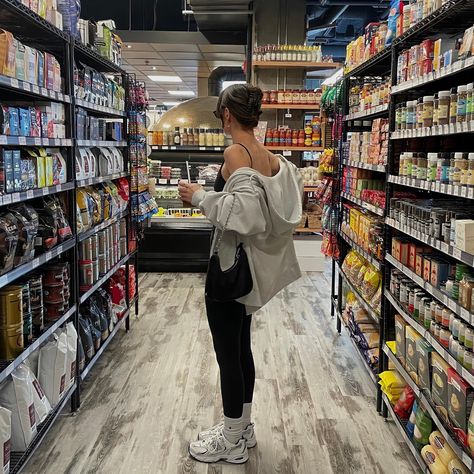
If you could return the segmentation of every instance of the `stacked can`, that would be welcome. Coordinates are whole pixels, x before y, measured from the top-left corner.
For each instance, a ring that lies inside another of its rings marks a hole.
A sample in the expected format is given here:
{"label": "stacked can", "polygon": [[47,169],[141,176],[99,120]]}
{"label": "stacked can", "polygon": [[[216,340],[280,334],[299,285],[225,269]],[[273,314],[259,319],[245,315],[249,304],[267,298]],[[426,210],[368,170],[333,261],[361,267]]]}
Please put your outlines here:
{"label": "stacked can", "polygon": [[22,295],[23,287],[19,285],[4,287],[0,292],[0,359],[5,360],[9,360],[14,359],[20,355],[24,348],[23,329],[23,318]]}
{"label": "stacked can", "polygon": [[43,298],[45,305],[45,320],[50,322],[57,320],[68,311],[69,307],[70,293],[70,281],[69,262],[62,262],[47,266],[44,270],[43,285]]}
{"label": "stacked can", "polygon": [[120,258],[122,258],[126,256],[128,252],[127,237],[127,220],[123,217],[120,221]]}
{"label": "stacked can", "polygon": [[44,318],[43,295],[43,276],[40,274],[33,274],[28,280],[30,296],[32,318],[33,336],[37,337],[43,332],[44,328]]}
{"label": "stacked can", "polygon": [[23,319],[23,338],[25,347],[31,344],[33,339],[33,328],[32,313],[30,291],[28,280],[20,284],[22,288],[22,297]]}
{"label": "stacked can", "polygon": [[80,259],[79,263],[80,273],[80,291],[83,293],[89,290],[99,278],[98,242],[98,235],[96,234],[84,240],[80,244]]}

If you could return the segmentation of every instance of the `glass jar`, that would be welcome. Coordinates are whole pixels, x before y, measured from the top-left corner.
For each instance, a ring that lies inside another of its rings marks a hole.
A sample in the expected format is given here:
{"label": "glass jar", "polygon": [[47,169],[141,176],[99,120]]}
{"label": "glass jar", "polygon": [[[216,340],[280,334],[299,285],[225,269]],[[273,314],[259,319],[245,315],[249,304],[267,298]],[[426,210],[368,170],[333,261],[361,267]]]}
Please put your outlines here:
{"label": "glass jar", "polygon": [[424,156],[419,156],[418,158],[418,162],[417,173],[416,178],[420,180],[426,180],[427,178],[427,165],[428,161],[426,157]]}
{"label": "glass jar", "polygon": [[214,146],[213,145],[213,134],[212,129],[206,129],[205,140],[205,146],[210,147]]}
{"label": "glass jar", "polygon": [[474,83],[469,83],[467,86],[466,110],[466,121],[470,121],[474,119],[474,94],[473,96]]}
{"label": "glass jar", "polygon": [[457,182],[457,175],[455,178],[455,184],[467,185],[469,172],[469,167],[468,156],[466,153],[458,152],[454,154],[455,164],[455,173],[459,173],[459,182]]}
{"label": "glass jar", "polygon": [[296,147],[297,145],[298,147],[298,130],[292,130],[292,146]]}
{"label": "glass jar", "polygon": [[423,109],[424,105],[422,96],[416,101],[416,123],[415,128],[422,128],[423,126]]}
{"label": "glass jar", "polygon": [[303,104],[307,104],[308,102],[308,95],[306,90],[301,90],[300,93],[300,103]]}
{"label": "glass jar", "polygon": [[290,90],[285,90],[284,95],[284,103],[287,104],[292,104],[292,91]]}
{"label": "glass jar", "polygon": [[298,147],[304,147],[305,145],[305,134],[304,129],[300,129],[298,133]]}
{"label": "glass jar", "polygon": [[264,89],[262,99],[262,104],[269,104],[270,102],[270,91]]}
{"label": "glass jar", "polygon": [[292,92],[292,103],[295,104],[300,104],[300,94],[299,90],[295,89]]}
{"label": "glass jar", "polygon": [[466,348],[466,350],[464,354],[464,361],[463,365],[468,371],[472,373],[474,366],[474,355],[472,351]]}
{"label": "glass jar", "polygon": [[462,123],[466,122],[467,106],[467,85],[460,85],[457,89],[457,106],[456,119],[457,123]]}
{"label": "glass jar", "polygon": [[417,102],[415,101],[408,101],[407,104],[407,125],[406,129],[411,130],[415,128],[416,120],[416,106]]}
{"label": "glass jar", "polygon": [[451,124],[455,124],[457,120],[457,103],[458,99],[457,92],[457,87],[452,87],[450,93],[450,100],[449,119],[449,123]]}
{"label": "glass jar", "polygon": [[276,104],[278,100],[278,92],[275,90],[271,90],[270,93],[270,103],[272,104]]}
{"label": "glass jar", "polygon": [[277,95],[277,100],[278,104],[284,104],[285,100],[285,96],[284,91],[283,89],[279,89]]}
{"label": "glass jar", "polygon": [[431,182],[435,182],[437,179],[437,172],[438,154],[436,153],[428,153],[428,165],[427,176],[427,180]]}
{"label": "glass jar", "polygon": [[449,124],[450,100],[450,91],[440,91],[438,94],[439,98],[438,119],[438,125],[445,125]]}
{"label": "glass jar", "polygon": [[213,129],[213,134],[212,132],[213,140],[213,145],[214,147],[218,147],[219,145],[219,130],[217,129]]}
{"label": "glass jar", "polygon": [[422,125],[424,127],[431,127],[433,124],[433,120],[434,100],[434,96],[424,96],[423,99]]}
{"label": "glass jar", "polygon": [[407,107],[406,103],[403,103],[401,106],[401,130],[406,130],[407,128]]}
{"label": "glass jar", "polygon": [[221,129],[219,131],[219,147],[224,147],[225,145],[225,136],[224,131],[225,130]]}

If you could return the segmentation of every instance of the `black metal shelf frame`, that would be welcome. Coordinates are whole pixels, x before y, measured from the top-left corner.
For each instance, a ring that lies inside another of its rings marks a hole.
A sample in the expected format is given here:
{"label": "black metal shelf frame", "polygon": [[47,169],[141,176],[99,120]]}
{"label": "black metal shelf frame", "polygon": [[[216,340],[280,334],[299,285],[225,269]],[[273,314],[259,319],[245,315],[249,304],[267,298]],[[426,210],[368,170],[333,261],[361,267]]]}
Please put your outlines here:
{"label": "black metal shelf frame", "polygon": [[[48,100],[64,103],[66,113],[66,139],[53,139],[37,137],[21,137],[0,135],[0,146],[31,147],[45,146],[62,148],[66,159],[68,182],[59,185],[9,194],[0,195],[0,207],[58,193],[67,193],[67,211],[73,232],[77,229],[76,214],[76,188],[124,177],[131,179],[126,137],[123,141],[77,141],[75,107],[80,106],[99,116],[121,119],[125,138],[127,129],[127,113],[130,106],[127,74],[119,67],[48,22],[17,0],[0,0],[0,27],[10,31],[28,45],[53,53],[61,64],[64,88],[61,92],[49,90],[36,84],[0,75],[0,91],[23,100]],[[0,289],[58,257],[66,257],[71,264],[71,307],[66,314],[48,326],[45,331],[14,360],[0,363],[0,382],[5,380],[63,324],[71,319],[78,331],[79,307],[93,292],[80,296],[79,289],[79,243],[84,235],[74,237],[0,277]],[[74,97],[74,65],[75,59],[102,72],[115,74],[122,82],[126,90],[127,111],[122,111],[82,101]],[[75,154],[78,146],[112,146],[125,148],[124,172],[109,176],[83,180],[75,180]],[[38,428],[38,434],[24,453],[12,453],[10,473],[20,472],[38,447],[66,404],[71,401],[71,411],[76,411],[80,405],[81,379],[77,363],[76,383],[68,390],[60,403],[44,422]],[[101,284],[123,264],[127,266],[126,299],[129,304],[129,282],[128,275],[129,261],[136,256],[136,252],[130,252],[101,280]],[[127,216],[127,246],[129,239],[129,231],[132,199],[127,209],[114,219]],[[129,330],[131,305],[116,329],[124,324]],[[138,287],[132,303],[138,315]],[[106,349],[108,342],[101,348],[101,353]],[[91,233],[98,232],[96,227]]]}

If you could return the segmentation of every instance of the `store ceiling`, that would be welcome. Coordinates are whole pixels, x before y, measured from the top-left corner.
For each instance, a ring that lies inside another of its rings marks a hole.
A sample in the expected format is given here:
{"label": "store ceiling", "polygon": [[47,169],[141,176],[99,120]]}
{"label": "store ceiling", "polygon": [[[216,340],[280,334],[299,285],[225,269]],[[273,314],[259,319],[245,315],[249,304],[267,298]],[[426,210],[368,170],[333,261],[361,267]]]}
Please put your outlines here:
{"label": "store ceiling", "polygon": [[[181,100],[180,98],[169,94],[169,90],[193,91],[198,97],[198,79],[203,78],[206,82],[206,93],[207,91],[207,79],[212,71],[220,66],[227,66],[242,67],[245,60],[245,47],[241,45],[228,45],[210,44],[203,38],[202,43],[161,43],[124,41],[126,46],[123,50],[123,67],[128,73],[135,74],[138,80],[145,82],[151,98],[150,103],[160,105],[164,102]],[[150,75],[178,76],[183,81],[180,83],[168,83],[156,82],[150,79]]]}

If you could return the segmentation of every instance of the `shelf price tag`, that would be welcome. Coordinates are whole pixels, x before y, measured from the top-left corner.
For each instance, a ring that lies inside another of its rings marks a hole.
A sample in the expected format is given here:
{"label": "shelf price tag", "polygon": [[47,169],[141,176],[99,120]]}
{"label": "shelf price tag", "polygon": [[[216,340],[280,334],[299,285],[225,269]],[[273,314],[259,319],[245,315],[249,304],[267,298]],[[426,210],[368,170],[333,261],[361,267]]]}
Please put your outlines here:
{"label": "shelf price tag", "polygon": [[7,194],[3,196],[3,203],[4,205],[9,204],[12,202],[12,199],[10,194]]}
{"label": "shelf price tag", "polygon": [[198,178],[197,183],[197,184],[201,185],[205,185],[206,183],[206,181],[204,180],[199,180]]}
{"label": "shelf price tag", "polygon": [[20,193],[17,192],[12,194],[12,202],[16,202],[20,201]]}
{"label": "shelf price tag", "polygon": [[289,150],[285,150],[282,152],[283,156],[286,156],[287,157],[292,155],[292,152]]}
{"label": "shelf price tag", "polygon": [[468,196],[471,200],[472,199],[474,198],[474,188],[473,190],[472,188],[468,190]]}
{"label": "shelf price tag", "polygon": [[34,143],[36,146],[40,146],[41,144],[41,138],[36,138],[34,139]]}
{"label": "shelf price tag", "polygon": [[455,247],[453,249],[453,256],[457,259],[461,260],[462,258],[462,254],[461,250]]}
{"label": "shelf price tag", "polygon": [[34,193],[33,190],[28,190],[26,194],[28,199],[32,199],[34,197]]}
{"label": "shelf price tag", "polygon": [[43,196],[48,195],[49,191],[47,187],[43,187],[45,188],[42,188],[42,192]]}
{"label": "shelf price tag", "polygon": [[7,143],[7,136],[3,135],[0,135],[0,145],[6,145]]}
{"label": "shelf price tag", "polygon": [[463,319],[469,322],[470,322],[471,316],[469,312],[469,311],[464,308],[461,308],[460,313],[462,314],[460,314]]}
{"label": "shelf price tag", "polygon": [[449,245],[443,242],[441,244],[441,250],[445,253],[449,253]]}
{"label": "shelf price tag", "polygon": [[14,88],[19,88],[19,82],[16,78],[12,78],[11,81],[11,86]]}
{"label": "shelf price tag", "polygon": [[33,85],[32,87],[33,93],[38,94],[40,93],[39,87],[37,85]]}
{"label": "shelf price tag", "polygon": [[26,145],[26,137],[18,137],[18,141],[19,145]]}
{"label": "shelf price tag", "polygon": [[285,118],[290,118],[291,119],[292,118],[292,114],[290,113],[285,113]]}
{"label": "shelf price tag", "polygon": [[170,184],[173,185],[178,185],[179,180],[177,179],[170,179]]}
{"label": "shelf price tag", "polygon": [[159,179],[159,183],[160,185],[164,185],[168,184],[168,180],[166,179]]}

